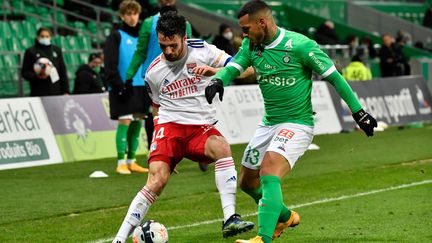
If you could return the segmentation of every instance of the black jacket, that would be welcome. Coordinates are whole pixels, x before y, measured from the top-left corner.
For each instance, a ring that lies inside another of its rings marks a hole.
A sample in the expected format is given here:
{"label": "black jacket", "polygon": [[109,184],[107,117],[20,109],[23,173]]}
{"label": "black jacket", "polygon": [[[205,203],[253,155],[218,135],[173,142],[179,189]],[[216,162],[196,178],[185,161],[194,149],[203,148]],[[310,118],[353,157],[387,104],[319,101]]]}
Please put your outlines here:
{"label": "black jacket", "polygon": [[[29,81],[30,85],[30,96],[40,96],[61,95],[69,93],[69,86],[66,69],[64,61],[62,52],[60,48],[54,45],[45,46],[41,44],[36,40],[34,45],[26,50],[24,56],[22,69],[21,74],[23,78]],[[60,79],[56,82],[52,84],[51,78],[43,79],[38,78],[35,72],[33,67],[35,62],[42,57],[44,57],[49,59],[57,69]]]}
{"label": "black jacket", "polygon": [[106,90],[106,86],[100,74],[101,73],[96,73],[88,64],[84,64],[80,66],[76,72],[76,75],[74,89],[74,94],[82,94],[97,93],[101,93],[105,91]]}
{"label": "black jacket", "polygon": [[319,26],[316,32],[314,37],[315,41],[319,44],[327,44],[332,45],[339,44],[339,39],[334,29],[330,29],[329,27],[324,24],[323,24]]}
{"label": "black jacket", "polygon": [[120,32],[119,34],[118,29],[122,30],[134,37],[138,37],[141,25],[139,23],[136,27],[131,27],[124,23],[123,23],[118,26],[115,26],[108,37],[105,43],[104,50],[104,66],[106,81],[109,87],[117,87],[121,86],[123,82],[122,82],[120,74],[118,69],[119,55],[119,47],[121,39]]}
{"label": "black jacket", "polygon": [[389,47],[383,45],[379,53],[380,61],[381,77],[388,77],[406,75],[410,75],[410,68],[405,56],[402,51],[402,46],[395,44],[393,44]]}
{"label": "black jacket", "polygon": [[228,54],[232,56],[236,55],[234,47],[231,42],[222,36],[218,35],[219,36],[216,36],[213,42],[213,46],[214,45],[218,48],[225,51]]}

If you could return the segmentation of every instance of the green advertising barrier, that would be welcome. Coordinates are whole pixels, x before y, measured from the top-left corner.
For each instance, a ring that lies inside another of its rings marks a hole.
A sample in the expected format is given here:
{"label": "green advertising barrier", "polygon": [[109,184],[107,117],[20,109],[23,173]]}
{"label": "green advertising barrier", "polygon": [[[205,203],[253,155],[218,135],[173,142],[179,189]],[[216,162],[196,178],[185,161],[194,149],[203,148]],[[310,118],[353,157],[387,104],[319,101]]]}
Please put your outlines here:
{"label": "green advertising barrier", "polygon": [[[61,96],[43,97],[42,101],[53,130],[58,145],[63,158],[64,162],[68,162],[108,158],[113,158],[117,156],[115,141],[115,137],[117,122],[109,119],[108,98],[106,94],[90,94],[88,95]],[[142,129],[140,143],[137,154],[144,155],[148,154],[147,145],[147,141],[144,129]]]}

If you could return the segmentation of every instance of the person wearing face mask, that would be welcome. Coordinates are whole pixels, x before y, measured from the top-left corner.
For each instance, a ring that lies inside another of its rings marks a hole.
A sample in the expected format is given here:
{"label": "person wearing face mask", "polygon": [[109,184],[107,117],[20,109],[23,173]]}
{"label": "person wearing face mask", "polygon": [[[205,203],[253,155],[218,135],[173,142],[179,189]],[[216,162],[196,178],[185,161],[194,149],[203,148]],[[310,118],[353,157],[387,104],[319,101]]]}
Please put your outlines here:
{"label": "person wearing face mask", "polygon": [[74,90],[74,94],[102,93],[106,91],[106,85],[101,75],[102,58],[100,53],[93,53],[89,55],[89,60],[88,64],[84,64],[79,67],[76,73],[76,76]]}
{"label": "person wearing face mask", "polygon": [[[112,120],[117,120],[118,122],[116,133],[117,165],[116,172],[123,175],[131,174],[131,172],[144,173],[149,171],[136,163],[135,154],[139,144],[139,138],[143,120],[146,116],[148,112],[150,104],[150,100],[144,86],[144,82],[140,75],[135,75],[129,80],[126,79],[126,70],[136,49],[139,30],[140,30],[139,17],[141,10],[139,3],[133,0],[124,0],[119,7],[119,12],[122,23],[114,28],[105,43],[104,50],[104,69],[109,91],[110,116]],[[148,136],[154,131],[151,131]]]}
{"label": "person wearing face mask", "polygon": [[219,35],[214,38],[213,44],[220,49],[225,51],[228,55],[234,56],[235,54],[235,50],[232,42],[234,35],[230,27],[231,26],[229,26],[225,24],[221,24],[219,28]]}
{"label": "person wearing face mask", "polygon": [[[42,27],[37,30],[37,35],[34,45],[25,51],[21,73],[22,77],[30,82],[30,96],[40,96],[63,95],[69,93],[69,84],[67,76],[67,71],[65,65],[61,48],[51,44],[52,33],[50,29]],[[37,74],[34,69],[34,64],[41,58],[48,58],[52,64],[51,71],[47,73],[43,71]]]}

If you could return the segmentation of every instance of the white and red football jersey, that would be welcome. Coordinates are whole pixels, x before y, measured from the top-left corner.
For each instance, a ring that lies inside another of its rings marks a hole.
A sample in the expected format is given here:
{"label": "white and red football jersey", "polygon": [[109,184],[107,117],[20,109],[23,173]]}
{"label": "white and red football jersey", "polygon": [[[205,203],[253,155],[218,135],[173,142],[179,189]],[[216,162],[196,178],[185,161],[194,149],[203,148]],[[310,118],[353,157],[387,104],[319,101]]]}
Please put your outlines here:
{"label": "white and red football jersey", "polygon": [[231,56],[212,45],[202,40],[196,39],[187,39],[187,54],[181,59],[174,62],[170,62],[162,58],[162,54],[157,57],[152,63],[147,70],[145,78],[148,85],[151,91],[150,96],[154,104],[159,107],[159,123],[175,122],[181,124],[214,124],[216,121],[215,117],[216,111],[215,107],[207,102],[205,96],[205,90],[212,77],[197,76],[192,70],[195,66],[201,66],[205,65],[213,67],[223,67],[231,60]]}

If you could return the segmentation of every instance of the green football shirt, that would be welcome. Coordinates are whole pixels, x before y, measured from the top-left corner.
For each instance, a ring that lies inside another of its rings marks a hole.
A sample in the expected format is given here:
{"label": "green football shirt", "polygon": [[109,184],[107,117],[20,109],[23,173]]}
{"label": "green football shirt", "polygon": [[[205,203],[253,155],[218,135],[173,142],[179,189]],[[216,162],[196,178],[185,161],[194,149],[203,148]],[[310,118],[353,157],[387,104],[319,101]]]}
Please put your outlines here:
{"label": "green football shirt", "polygon": [[270,44],[258,46],[251,44],[249,39],[245,37],[239,51],[227,67],[218,72],[215,76],[223,81],[224,85],[228,85],[230,81],[250,66],[254,68],[264,101],[265,113],[262,121],[266,125],[272,125],[289,122],[313,126],[313,115],[311,99],[312,83],[311,79],[313,70],[325,79],[335,72],[340,76],[339,82],[331,82],[350,108],[355,112],[361,109],[361,106],[347,83],[337,71],[331,59],[321,50],[316,42],[298,33],[279,28],[277,32]]}

